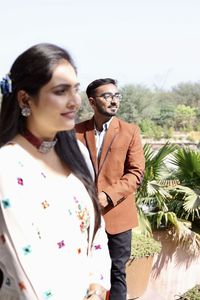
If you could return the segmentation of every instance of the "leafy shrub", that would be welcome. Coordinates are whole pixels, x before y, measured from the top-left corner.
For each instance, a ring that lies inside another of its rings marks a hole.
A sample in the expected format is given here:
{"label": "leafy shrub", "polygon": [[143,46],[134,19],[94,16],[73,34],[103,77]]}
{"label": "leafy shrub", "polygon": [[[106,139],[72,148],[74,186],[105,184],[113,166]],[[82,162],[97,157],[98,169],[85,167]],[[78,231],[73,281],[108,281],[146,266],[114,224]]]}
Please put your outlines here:
{"label": "leafy shrub", "polygon": [[145,257],[154,255],[155,254],[160,252],[161,250],[161,243],[153,238],[151,237],[149,237],[143,234],[133,232],[132,236],[132,240],[131,257],[133,259]]}
{"label": "leafy shrub", "polygon": [[167,128],[165,128],[164,132],[164,136],[162,136],[166,139],[172,138],[174,133],[174,129],[171,127]]}

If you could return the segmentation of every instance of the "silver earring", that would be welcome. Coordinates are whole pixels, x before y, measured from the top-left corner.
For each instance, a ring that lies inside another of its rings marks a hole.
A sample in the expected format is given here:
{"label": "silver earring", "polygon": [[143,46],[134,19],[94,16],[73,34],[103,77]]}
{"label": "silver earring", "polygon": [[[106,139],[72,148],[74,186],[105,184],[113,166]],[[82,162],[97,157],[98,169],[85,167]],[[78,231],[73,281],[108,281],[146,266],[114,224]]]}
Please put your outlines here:
{"label": "silver earring", "polygon": [[28,107],[23,107],[21,111],[22,116],[26,117],[30,116],[31,112],[31,109]]}

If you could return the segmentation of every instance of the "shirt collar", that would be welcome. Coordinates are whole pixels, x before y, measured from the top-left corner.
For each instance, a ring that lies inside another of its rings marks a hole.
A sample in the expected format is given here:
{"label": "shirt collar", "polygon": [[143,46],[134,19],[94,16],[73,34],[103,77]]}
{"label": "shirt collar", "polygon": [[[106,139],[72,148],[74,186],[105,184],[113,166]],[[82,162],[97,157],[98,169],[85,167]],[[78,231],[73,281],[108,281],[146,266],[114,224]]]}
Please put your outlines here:
{"label": "shirt collar", "polygon": [[[103,123],[103,130],[101,131],[107,131],[113,118],[112,116],[111,119],[110,118],[107,122]],[[95,131],[98,131],[96,127],[95,121],[94,123],[94,127]]]}

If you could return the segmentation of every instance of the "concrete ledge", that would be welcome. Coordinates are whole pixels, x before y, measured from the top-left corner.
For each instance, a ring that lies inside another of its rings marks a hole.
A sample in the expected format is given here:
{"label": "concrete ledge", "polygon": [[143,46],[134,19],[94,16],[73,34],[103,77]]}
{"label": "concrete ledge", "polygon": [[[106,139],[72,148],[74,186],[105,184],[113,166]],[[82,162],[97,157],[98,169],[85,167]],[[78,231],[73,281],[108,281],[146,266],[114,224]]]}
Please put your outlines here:
{"label": "concrete ledge", "polygon": [[200,283],[200,256],[196,257],[190,255],[182,249],[179,249],[175,243],[169,238],[167,238],[164,231],[154,233],[155,238],[161,241],[162,245],[162,250],[160,254],[154,257],[153,267],[150,278],[147,290],[142,296],[137,299],[142,300],[174,300],[178,298],[177,296],[182,294],[191,288]]}

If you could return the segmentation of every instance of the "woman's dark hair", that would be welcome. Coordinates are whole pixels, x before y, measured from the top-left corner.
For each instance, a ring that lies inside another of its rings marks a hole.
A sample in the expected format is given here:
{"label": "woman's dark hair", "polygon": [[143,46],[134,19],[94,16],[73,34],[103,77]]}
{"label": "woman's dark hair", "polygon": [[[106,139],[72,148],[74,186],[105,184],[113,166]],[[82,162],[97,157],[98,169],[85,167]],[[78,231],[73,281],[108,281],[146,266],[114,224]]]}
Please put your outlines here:
{"label": "woman's dark hair", "polygon": [[[68,61],[76,71],[75,65],[69,53],[64,49],[52,44],[46,43],[41,43],[30,48],[21,54],[15,61],[12,66],[9,74],[12,84],[12,92],[3,95],[2,100],[0,116],[0,147],[4,145],[15,137],[17,134],[22,133],[25,127],[25,118],[21,114],[21,110],[18,103],[17,95],[20,90],[23,90],[31,96],[37,96],[41,88],[51,80],[54,68],[63,60]],[[95,213],[95,233],[100,225],[100,212],[97,200],[96,192],[94,184],[92,182],[91,176],[80,150],[76,139],[74,130],[68,131],[58,132],[57,137],[58,141],[56,145],[55,149],[59,157],[82,182],[85,186],[92,199]]]}
{"label": "woman's dark hair", "polygon": [[112,84],[117,86],[117,81],[115,79],[109,78],[105,78],[101,79],[97,79],[91,82],[88,86],[86,90],[86,93],[88,98],[90,97],[94,97],[95,95],[95,90],[99,87],[103,85]]}
{"label": "woman's dark hair", "polygon": [[0,269],[0,290],[2,286],[3,285],[4,277],[3,271]]}

